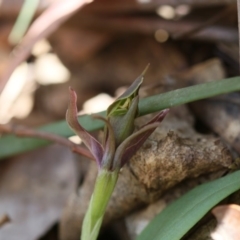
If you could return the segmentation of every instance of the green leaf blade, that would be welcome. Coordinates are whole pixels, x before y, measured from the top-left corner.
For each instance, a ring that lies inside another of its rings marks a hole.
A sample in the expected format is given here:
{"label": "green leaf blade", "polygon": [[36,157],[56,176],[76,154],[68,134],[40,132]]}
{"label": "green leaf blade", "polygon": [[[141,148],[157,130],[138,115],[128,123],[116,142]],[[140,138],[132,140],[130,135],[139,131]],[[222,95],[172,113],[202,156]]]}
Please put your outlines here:
{"label": "green leaf blade", "polygon": [[139,111],[140,115],[143,115],[169,108],[180,105],[207,98],[240,90],[240,76],[218,81],[205,83],[196,85],[175,90],[160,94],[145,98],[140,101],[139,107]]}
{"label": "green leaf blade", "polygon": [[[232,92],[236,91],[240,91],[240,77],[234,77],[228,79],[202,84],[175,90],[165,93],[153,96],[140,100],[139,107],[139,112],[140,116],[151,113],[163,110],[164,109],[198,100],[218,95]],[[24,139],[19,137],[11,136],[4,136],[0,138],[0,159],[37,148],[49,144],[49,142],[37,139],[29,138]],[[73,133],[64,120],[56,123],[46,125],[38,129],[48,132],[57,134],[64,137],[68,137],[73,135]],[[103,123],[99,121],[93,119],[89,116],[87,115],[79,117],[81,124],[87,131],[92,131],[97,130],[103,127]],[[105,111],[97,114],[104,116],[106,115]]]}
{"label": "green leaf blade", "polygon": [[224,177],[205,184],[199,186],[190,191],[186,194],[164,209],[160,214],[155,217],[152,221],[143,231],[136,240],[178,240],[182,238],[204,215],[213,207],[222,200],[232,193],[240,189],[240,171],[237,171]]}
{"label": "green leaf blade", "polygon": [[[41,147],[48,145],[52,142],[49,141],[35,138],[28,138],[24,137],[24,138],[13,136],[15,135],[7,135],[0,138],[0,159],[1,159],[17,154],[32,150]],[[73,131],[71,130],[65,120],[61,121],[45,125],[37,129],[46,132],[57,134],[63,137],[69,137],[73,135],[74,135]],[[103,122],[99,120],[94,119],[90,116],[89,115],[85,115],[78,118],[81,123],[87,131],[94,131],[99,129],[103,127]],[[98,115],[103,116],[105,116],[105,112],[100,112],[102,113],[98,113]]]}

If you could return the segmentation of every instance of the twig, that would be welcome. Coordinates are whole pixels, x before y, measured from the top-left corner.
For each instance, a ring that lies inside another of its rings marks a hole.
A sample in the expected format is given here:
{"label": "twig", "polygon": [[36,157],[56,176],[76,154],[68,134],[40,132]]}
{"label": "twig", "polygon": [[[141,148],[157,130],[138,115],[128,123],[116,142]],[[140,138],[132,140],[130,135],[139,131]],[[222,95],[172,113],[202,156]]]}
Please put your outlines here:
{"label": "twig", "polygon": [[197,26],[189,30],[174,34],[171,36],[175,39],[185,38],[190,37],[203,29],[214,24],[220,20],[227,16],[236,8],[236,4],[231,4],[226,8],[212,17],[206,21],[201,23]]}
{"label": "twig", "polygon": [[[170,5],[174,7],[184,4],[186,4],[193,8],[214,7],[226,5],[237,2],[234,0],[175,0],[157,0],[141,3],[141,1],[117,0],[103,0],[99,1],[96,1],[86,6],[82,10],[82,12],[87,13],[104,13],[108,13],[112,14],[117,13],[141,12],[152,11],[152,12],[156,10],[156,8],[162,5]],[[24,1],[22,0],[9,0],[1,2],[1,17],[8,18],[13,18],[18,15],[22,5]],[[37,11],[37,15],[41,13],[54,1],[48,0],[40,1]]]}
{"label": "twig", "polygon": [[[121,16],[112,17],[112,16],[101,17],[95,16],[91,16],[83,15],[85,16],[79,15],[74,17],[75,21],[77,19],[80,27],[87,28],[98,31],[100,30],[118,34],[121,33],[138,33],[148,35],[153,35],[157,30],[162,29],[166,30],[171,35],[175,33],[180,29],[184,32],[187,32],[199,26],[202,23],[198,21],[185,20],[179,21],[176,24],[176,21],[163,20],[157,17],[149,17],[147,18],[139,16],[135,17]],[[203,40],[206,41],[217,42],[221,41],[226,42],[238,42],[238,32],[236,28],[229,26],[213,25],[205,28],[193,35],[191,39]]]}
{"label": "twig", "polygon": [[7,124],[0,124],[0,133],[11,134],[13,134],[19,137],[33,137],[42,139],[54,142],[68,147],[74,152],[89,158],[94,161],[94,159],[91,153],[86,149],[85,148],[78,145],[63,137],[56,135],[52,133],[43,132],[29,128],[23,127],[24,126],[19,126]]}
{"label": "twig", "polygon": [[176,7],[180,5],[184,5],[184,4],[196,9],[197,8],[220,6],[225,6],[234,3],[236,3],[235,0],[179,0],[163,0],[145,1],[144,3],[140,3],[144,1],[137,0],[135,1],[123,0],[103,0],[99,1],[95,1],[92,5],[87,5],[83,10],[82,13],[105,14],[127,13],[148,12],[155,12],[156,8],[163,5],[170,5],[174,7]]}

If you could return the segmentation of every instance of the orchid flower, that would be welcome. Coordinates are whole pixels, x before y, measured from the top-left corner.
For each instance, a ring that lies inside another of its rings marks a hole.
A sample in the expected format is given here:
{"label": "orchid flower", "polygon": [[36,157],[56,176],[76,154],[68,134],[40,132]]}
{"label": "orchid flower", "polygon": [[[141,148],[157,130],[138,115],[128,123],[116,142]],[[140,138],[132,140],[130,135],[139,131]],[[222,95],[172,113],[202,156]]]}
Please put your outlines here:
{"label": "orchid flower", "polygon": [[144,75],[147,69],[147,67],[144,71],[120,97],[107,108],[107,119],[100,116],[93,116],[105,122],[104,135],[103,143],[102,144],[87,131],[84,129],[78,121],[77,114],[78,112],[76,104],[77,100],[77,96],[75,92],[72,88],[69,88],[69,103],[66,115],[66,119],[71,129],[81,138],[83,142],[92,154],[98,166],[98,174],[93,192],[88,209],[84,218],[82,229],[81,240],[93,240],[97,239],[107,205],[111,196],[117,181],[120,169],[124,166],[142,145],[151,134],[159,125],[166,115],[169,109],[164,110],[159,113],[150,121],[141,127],[138,131],[134,132],[134,121],[138,114],[138,104],[139,100],[138,93],[140,87],[143,81]]}

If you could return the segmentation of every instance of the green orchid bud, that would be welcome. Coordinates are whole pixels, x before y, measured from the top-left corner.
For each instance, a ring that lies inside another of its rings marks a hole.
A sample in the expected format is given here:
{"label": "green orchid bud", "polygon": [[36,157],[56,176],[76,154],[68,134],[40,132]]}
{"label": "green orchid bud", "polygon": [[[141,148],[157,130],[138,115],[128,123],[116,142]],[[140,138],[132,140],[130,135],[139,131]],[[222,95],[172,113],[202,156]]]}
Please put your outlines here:
{"label": "green orchid bud", "polygon": [[[108,107],[107,112],[107,118],[109,121],[113,129],[115,138],[116,146],[117,146],[129,136],[133,133],[134,129],[134,121],[138,114],[138,103],[139,99],[138,94],[139,89],[143,81],[144,77],[145,74],[148,69],[149,65],[147,65],[147,66],[143,72],[132,84],[117,100]],[[107,134],[105,130],[106,136]]]}
{"label": "green orchid bud", "polygon": [[134,97],[136,97],[138,94],[139,89],[143,81],[145,73],[146,73],[149,67],[149,64],[148,64],[142,73],[132,84],[117,100],[108,107],[107,112],[107,117],[117,116],[121,116],[125,114],[128,110]]}

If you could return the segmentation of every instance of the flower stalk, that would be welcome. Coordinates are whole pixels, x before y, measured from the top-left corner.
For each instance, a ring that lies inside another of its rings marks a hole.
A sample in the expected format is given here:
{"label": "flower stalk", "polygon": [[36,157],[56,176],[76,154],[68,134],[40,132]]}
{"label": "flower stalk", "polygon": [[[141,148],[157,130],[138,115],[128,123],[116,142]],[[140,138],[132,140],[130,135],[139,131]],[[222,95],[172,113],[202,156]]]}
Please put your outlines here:
{"label": "flower stalk", "polygon": [[94,189],[87,212],[84,219],[82,229],[81,240],[96,240],[101,226],[107,205],[117,182],[119,171],[124,165],[136,152],[151,134],[159,125],[166,115],[168,111],[168,109],[162,111],[156,115],[153,119],[143,126],[138,131],[134,132],[134,121],[138,114],[138,103],[139,101],[138,92],[143,80],[144,75],[148,67],[144,71],[132,84],[107,110],[107,117],[106,119],[100,116],[93,116],[105,122],[104,135],[103,143],[102,144],[81,126],[77,118],[77,108],[76,104],[77,100],[77,96],[73,89],[69,88],[69,103],[66,115],[66,119],[69,125],[76,134],[80,137],[95,159],[99,170]]}
{"label": "flower stalk", "polygon": [[82,229],[81,239],[84,240],[93,240],[97,239],[98,234],[103,220],[103,218],[106,208],[111,196],[116,184],[118,177],[118,173],[120,172],[116,170],[112,172],[113,171],[103,170],[105,169],[99,171],[99,173],[97,177],[93,193],[90,201],[89,206],[87,211],[83,222]]}

